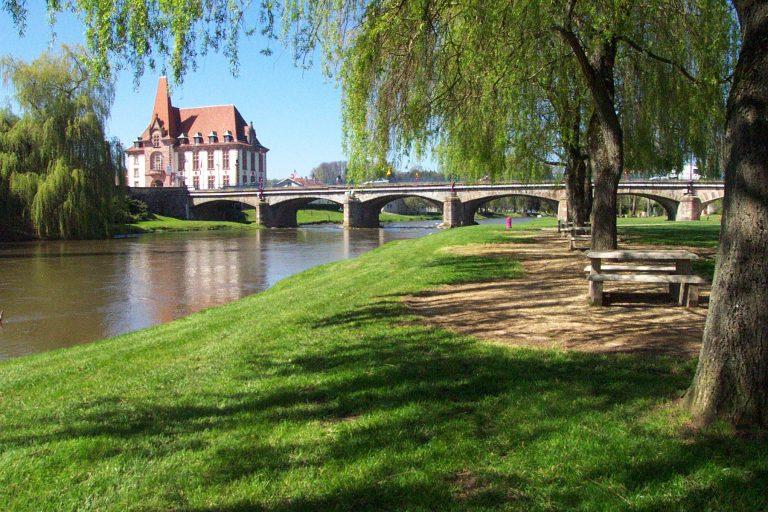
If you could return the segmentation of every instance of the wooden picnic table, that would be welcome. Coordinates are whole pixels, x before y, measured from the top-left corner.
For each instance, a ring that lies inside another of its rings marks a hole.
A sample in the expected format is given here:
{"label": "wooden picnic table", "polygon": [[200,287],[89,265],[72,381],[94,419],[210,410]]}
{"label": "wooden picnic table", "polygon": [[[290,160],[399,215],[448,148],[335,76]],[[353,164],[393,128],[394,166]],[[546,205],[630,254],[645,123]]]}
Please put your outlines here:
{"label": "wooden picnic table", "polygon": [[[593,304],[602,305],[602,283],[606,281],[645,283],[668,283],[670,295],[678,297],[680,304],[694,305],[698,299],[698,285],[703,283],[702,279],[692,274],[692,261],[699,259],[697,255],[685,250],[592,250],[585,253],[591,263],[589,267],[590,297]],[[650,265],[621,265],[621,263],[633,263],[650,263]]]}

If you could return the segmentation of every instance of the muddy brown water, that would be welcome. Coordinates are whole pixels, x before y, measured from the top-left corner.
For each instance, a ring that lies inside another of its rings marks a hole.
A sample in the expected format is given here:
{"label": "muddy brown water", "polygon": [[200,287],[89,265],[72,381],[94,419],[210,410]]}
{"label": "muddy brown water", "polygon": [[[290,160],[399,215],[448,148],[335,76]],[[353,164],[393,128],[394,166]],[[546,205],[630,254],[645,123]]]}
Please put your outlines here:
{"label": "muddy brown water", "polygon": [[320,264],[356,256],[392,240],[418,237],[435,232],[437,221],[390,224],[383,229],[363,230],[345,230],[337,226],[314,226],[296,229],[258,230],[243,232],[195,232],[150,235],[110,240],[0,244],[0,310],[4,310],[3,324],[0,328],[0,360],[84,343],[170,321],[205,308],[225,304],[250,294],[265,290],[281,279]]}

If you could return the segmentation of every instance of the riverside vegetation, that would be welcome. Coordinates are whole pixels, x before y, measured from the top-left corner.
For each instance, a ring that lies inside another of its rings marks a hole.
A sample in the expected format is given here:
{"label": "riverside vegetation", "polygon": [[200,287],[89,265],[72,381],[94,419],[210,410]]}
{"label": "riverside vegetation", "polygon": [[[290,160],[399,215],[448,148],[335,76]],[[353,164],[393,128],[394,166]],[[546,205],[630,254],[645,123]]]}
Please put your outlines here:
{"label": "riverside vegetation", "polygon": [[[253,210],[244,210],[245,222],[220,221],[186,220],[159,215],[149,215],[143,220],[135,220],[121,225],[115,226],[114,231],[118,233],[139,233],[189,231],[227,230],[259,229]],[[297,212],[297,221],[299,225],[322,224],[341,224],[343,220],[343,212],[321,209],[304,209]],[[439,220],[443,217],[439,214],[404,215],[381,212],[380,217],[380,223],[405,222],[427,220]]]}
{"label": "riverside vegetation", "polygon": [[[422,325],[406,311],[400,297],[444,284],[517,278],[522,266],[510,259],[455,255],[444,248],[473,243],[502,244],[522,239],[522,230],[554,224],[547,219],[507,232],[495,224],[450,230],[413,240],[393,242],[357,258],[321,266],[283,280],[268,291],[167,324],[91,344],[0,362],[0,510],[183,510],[194,511],[297,510],[481,510],[498,509],[557,510],[759,510],[768,507],[768,445],[759,437],[733,436],[728,427],[718,424],[702,432],[687,427],[688,416],[674,405],[691,381],[696,362],[677,358],[512,349]],[[677,228],[677,245],[712,244],[718,232],[714,222],[662,224],[621,228],[626,236],[656,238],[661,230]]]}

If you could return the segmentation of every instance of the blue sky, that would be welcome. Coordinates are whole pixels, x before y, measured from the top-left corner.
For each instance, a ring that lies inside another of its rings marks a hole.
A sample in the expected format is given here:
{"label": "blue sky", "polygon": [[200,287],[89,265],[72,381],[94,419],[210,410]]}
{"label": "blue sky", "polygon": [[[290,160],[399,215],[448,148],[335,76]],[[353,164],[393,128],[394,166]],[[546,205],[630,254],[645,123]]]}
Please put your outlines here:
{"label": "blue sky", "polygon": [[[271,150],[268,156],[268,173],[270,177],[285,177],[294,171],[303,176],[308,175],[313,167],[324,161],[343,160],[340,106],[340,92],[335,83],[327,80],[322,74],[318,65],[308,71],[294,67],[290,51],[273,42],[273,56],[263,56],[259,52],[264,46],[264,40],[245,39],[240,54],[241,62],[239,76],[235,78],[231,75],[226,57],[215,53],[199,59],[197,71],[189,73],[181,85],[171,84],[173,105],[185,107],[234,103],[246,119],[253,122],[260,141]],[[27,2],[30,10],[26,35],[20,39],[7,13],[0,14],[0,49],[16,58],[31,60],[50,47],[58,48],[61,43],[76,44],[83,42],[83,25],[73,16],[61,16],[52,30],[49,26],[42,2]],[[128,144],[140,134],[149,122],[158,78],[160,71],[147,71],[142,78],[138,90],[134,88],[131,70],[118,74],[115,102],[107,129],[109,134]],[[10,99],[9,88],[0,83],[0,94],[5,105]],[[55,41],[51,43],[55,31]]]}

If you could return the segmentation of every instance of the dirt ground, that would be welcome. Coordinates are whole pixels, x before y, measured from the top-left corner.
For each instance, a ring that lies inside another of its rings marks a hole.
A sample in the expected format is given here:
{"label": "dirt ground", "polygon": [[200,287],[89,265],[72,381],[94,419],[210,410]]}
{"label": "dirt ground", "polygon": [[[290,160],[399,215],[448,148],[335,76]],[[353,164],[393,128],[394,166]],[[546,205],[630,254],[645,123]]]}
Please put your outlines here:
{"label": "dirt ground", "polygon": [[[408,307],[428,323],[481,338],[509,345],[598,352],[643,352],[690,357],[698,354],[707,310],[709,286],[703,287],[699,306],[694,308],[680,307],[670,300],[664,286],[605,283],[607,307],[588,306],[588,283],[585,278],[584,267],[590,262],[581,251],[569,251],[566,242],[555,233],[538,233],[528,235],[534,238],[534,243],[514,243],[475,245],[447,248],[448,252],[455,254],[507,257],[521,262],[526,276],[519,279],[445,286],[437,290],[405,298]],[[685,248],[700,255],[711,255],[711,250]],[[621,248],[632,249],[649,248],[645,246],[621,244]]]}

